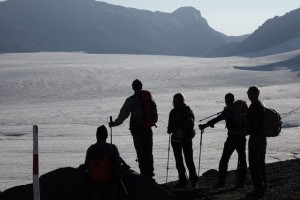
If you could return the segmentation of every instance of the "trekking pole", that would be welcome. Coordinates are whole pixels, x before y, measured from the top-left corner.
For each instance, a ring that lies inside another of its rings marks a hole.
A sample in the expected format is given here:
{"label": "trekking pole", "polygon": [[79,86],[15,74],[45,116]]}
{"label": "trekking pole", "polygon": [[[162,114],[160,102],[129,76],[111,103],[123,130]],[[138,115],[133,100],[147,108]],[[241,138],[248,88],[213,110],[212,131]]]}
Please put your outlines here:
{"label": "trekking pole", "polygon": [[128,192],[126,188],[122,179],[122,174],[120,177],[120,182],[126,196],[126,199],[128,199]]}
{"label": "trekking pole", "polygon": [[202,136],[204,132],[204,131],[205,130],[201,129],[200,144],[199,156],[198,167],[198,175],[199,177],[200,169],[201,155],[202,141]]}
{"label": "trekking pole", "polygon": [[241,174],[240,169],[240,159],[238,158],[237,166],[236,173],[237,171],[235,179],[235,184],[238,185],[240,180],[240,172]]}
{"label": "trekking pole", "polygon": [[[112,143],[112,127],[110,127],[111,141],[111,145]],[[110,123],[112,123],[112,116],[110,116]]]}
{"label": "trekking pole", "polygon": [[200,120],[198,121],[200,122],[210,118],[216,115],[218,115],[222,113],[222,112],[223,111],[219,112],[210,116],[207,117]]}
{"label": "trekking pole", "polygon": [[171,138],[171,134],[169,134],[169,138],[168,149],[167,165],[167,169],[166,180],[166,184],[168,180],[168,176],[169,164],[169,160],[170,146]]}

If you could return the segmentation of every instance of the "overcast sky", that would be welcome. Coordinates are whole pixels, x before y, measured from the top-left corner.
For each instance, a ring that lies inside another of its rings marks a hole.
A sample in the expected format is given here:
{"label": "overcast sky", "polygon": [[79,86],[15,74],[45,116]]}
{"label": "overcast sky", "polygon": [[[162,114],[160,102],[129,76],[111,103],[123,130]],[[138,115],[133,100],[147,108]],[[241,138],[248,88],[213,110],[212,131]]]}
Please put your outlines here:
{"label": "overcast sky", "polygon": [[253,32],[268,19],[272,18],[276,16],[281,16],[290,11],[300,8],[300,0],[101,0],[101,1],[116,5],[121,5],[126,7],[130,7],[155,11],[161,11],[170,13],[180,7],[187,6],[192,6],[201,12],[202,16],[207,20],[209,25],[216,30],[229,36],[234,35],[238,35],[249,34]]}

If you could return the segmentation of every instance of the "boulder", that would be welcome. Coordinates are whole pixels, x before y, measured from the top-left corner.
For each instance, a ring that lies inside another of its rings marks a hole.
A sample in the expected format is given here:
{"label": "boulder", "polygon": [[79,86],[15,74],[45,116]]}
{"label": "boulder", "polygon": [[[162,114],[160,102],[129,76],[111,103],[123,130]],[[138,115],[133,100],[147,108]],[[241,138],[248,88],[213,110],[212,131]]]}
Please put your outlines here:
{"label": "boulder", "polygon": [[[64,168],[60,168],[45,174],[40,177],[40,194],[41,200],[85,200],[89,199],[89,181],[86,174],[84,169],[82,167],[76,168],[66,167]],[[175,200],[179,199],[175,194],[169,191],[162,187],[153,180],[129,170],[126,170],[126,174],[124,171],[122,177],[124,188],[120,183],[119,190],[119,195],[121,199],[140,200],[153,200],[153,199],[157,200],[161,199],[166,200]],[[33,200],[33,187],[32,183],[27,185],[17,186],[9,189],[3,192],[0,197],[1,200]],[[125,188],[129,195],[127,196],[125,192]]]}

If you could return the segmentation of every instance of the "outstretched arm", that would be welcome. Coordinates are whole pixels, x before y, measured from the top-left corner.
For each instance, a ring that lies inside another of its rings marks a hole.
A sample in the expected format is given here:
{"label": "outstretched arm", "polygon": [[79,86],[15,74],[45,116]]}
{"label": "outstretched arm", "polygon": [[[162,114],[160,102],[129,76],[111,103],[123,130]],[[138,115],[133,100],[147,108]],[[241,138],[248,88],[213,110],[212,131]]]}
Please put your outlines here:
{"label": "outstretched arm", "polygon": [[213,128],[215,124],[219,122],[220,121],[224,120],[225,118],[225,112],[224,114],[225,108],[221,113],[221,114],[207,122],[208,123],[203,124],[199,124],[199,126],[198,126],[200,130],[203,130],[209,126]]}
{"label": "outstretched arm", "polygon": [[123,123],[125,119],[127,119],[129,117],[132,105],[132,102],[130,98],[128,98],[124,103],[117,118],[114,122],[110,123],[109,124],[110,127],[117,126]]}

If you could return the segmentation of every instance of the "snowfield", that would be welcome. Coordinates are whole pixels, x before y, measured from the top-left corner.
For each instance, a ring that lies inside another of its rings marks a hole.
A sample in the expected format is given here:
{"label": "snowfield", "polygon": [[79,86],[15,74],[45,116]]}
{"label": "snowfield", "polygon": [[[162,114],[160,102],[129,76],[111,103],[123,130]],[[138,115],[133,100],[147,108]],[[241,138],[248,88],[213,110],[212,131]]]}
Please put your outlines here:
{"label": "snowfield", "polygon": [[[116,118],[125,99],[133,93],[131,86],[132,81],[137,78],[142,81],[145,89],[150,90],[158,106],[159,118],[157,128],[153,128],[154,136],[154,145],[155,179],[160,183],[165,183],[166,173],[168,141],[167,126],[169,112],[172,108],[172,98],[175,93],[182,92],[186,98],[186,102],[193,110],[198,124],[201,119],[221,111],[224,106],[224,97],[226,93],[232,92],[236,99],[244,99],[249,104],[246,93],[249,86],[256,85],[261,88],[261,100],[266,106],[274,108],[281,114],[284,127],[280,136],[275,138],[268,138],[267,156],[266,161],[271,162],[296,158],[300,158],[300,138],[299,134],[300,116],[300,50],[270,56],[252,57],[205,58],[166,56],[120,55],[99,55],[79,53],[40,53],[6,54],[0,55],[0,181],[0,191],[18,185],[32,183],[32,125],[39,125],[40,175],[61,167],[77,167],[84,162],[86,150],[95,140],[96,127],[102,124],[108,125],[110,115]],[[201,163],[201,173],[213,168],[217,169],[226,137],[225,123],[221,122],[213,128],[207,128],[203,136]],[[120,126],[112,129],[113,141],[117,146],[123,159],[135,170],[139,172],[132,138],[128,129],[128,119]],[[170,160],[169,181],[177,180],[177,173],[173,153],[171,149]],[[194,159],[197,169],[198,164],[200,132],[199,129],[193,141],[194,149]],[[229,169],[235,169],[237,164],[237,156],[235,152],[229,164]]]}

